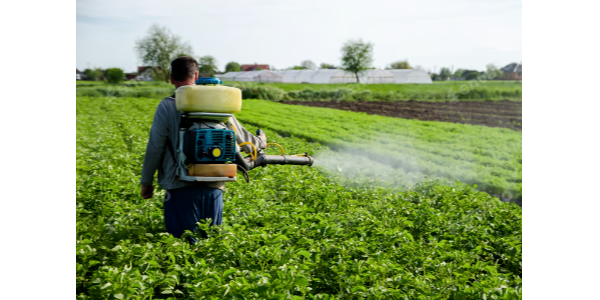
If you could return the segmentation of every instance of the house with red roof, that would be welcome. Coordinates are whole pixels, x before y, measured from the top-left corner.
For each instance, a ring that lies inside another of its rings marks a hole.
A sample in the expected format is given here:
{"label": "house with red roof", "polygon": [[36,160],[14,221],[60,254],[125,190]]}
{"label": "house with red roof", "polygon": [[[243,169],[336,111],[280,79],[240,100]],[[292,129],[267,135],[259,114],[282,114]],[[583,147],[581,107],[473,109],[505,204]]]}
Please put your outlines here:
{"label": "house with red roof", "polygon": [[247,71],[264,70],[270,70],[270,66],[265,64],[257,64],[247,65],[245,64],[241,66],[241,71]]}

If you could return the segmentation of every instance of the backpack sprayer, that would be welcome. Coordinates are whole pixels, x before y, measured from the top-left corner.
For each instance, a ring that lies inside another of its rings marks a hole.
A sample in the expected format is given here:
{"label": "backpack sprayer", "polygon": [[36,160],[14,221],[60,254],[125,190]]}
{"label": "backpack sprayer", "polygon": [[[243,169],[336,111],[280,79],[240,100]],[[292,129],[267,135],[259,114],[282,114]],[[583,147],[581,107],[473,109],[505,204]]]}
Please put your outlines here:
{"label": "backpack sprayer", "polygon": [[[275,143],[270,143],[266,146],[274,145],[280,147],[282,155],[267,155],[250,142],[245,142],[238,145],[236,136],[238,136],[237,130],[231,119],[234,113],[241,111],[242,100],[241,90],[232,87],[222,86],[222,81],[217,78],[199,78],[194,85],[179,87],[176,91],[176,109],[181,112],[181,118],[178,147],[176,151],[177,174],[180,180],[210,182],[236,181],[237,169],[242,172],[246,181],[249,182],[248,171],[258,167],[265,167],[270,164],[283,165],[313,165],[314,159],[306,153],[295,155],[285,155],[283,148]],[[249,156],[243,157],[240,146],[250,144],[253,149]],[[262,130],[258,129],[256,135],[265,135]]]}

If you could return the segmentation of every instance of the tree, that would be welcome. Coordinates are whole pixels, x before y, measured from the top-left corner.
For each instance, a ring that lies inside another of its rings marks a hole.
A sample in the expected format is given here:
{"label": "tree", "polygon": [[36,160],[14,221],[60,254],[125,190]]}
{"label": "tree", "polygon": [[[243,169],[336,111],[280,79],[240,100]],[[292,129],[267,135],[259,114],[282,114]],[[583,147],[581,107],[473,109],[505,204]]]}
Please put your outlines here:
{"label": "tree", "polygon": [[388,69],[412,69],[412,68],[407,61],[397,61],[390,64],[390,68]]}
{"label": "tree", "polygon": [[467,70],[462,69],[458,69],[454,72],[453,76],[458,78],[462,78],[464,74],[463,73]]}
{"label": "tree", "polygon": [[180,36],[171,33],[167,27],[162,27],[154,23],[149,29],[146,37],[144,37],[135,41],[135,49],[141,61],[145,64],[153,67],[154,72],[159,73],[168,83],[170,62],[176,58],[193,52],[191,47],[188,42],[183,42]]}
{"label": "tree", "polygon": [[452,75],[450,69],[448,68],[442,67],[440,70],[439,76],[440,80],[448,80],[451,76]]}
{"label": "tree", "polygon": [[90,80],[94,81],[98,81],[102,79],[103,77],[103,73],[101,69],[100,68],[90,69],[88,68],[83,71],[83,74]]}
{"label": "tree", "polygon": [[503,74],[503,72],[494,65],[492,64],[488,64],[486,67],[485,78],[489,80],[495,79],[501,77]]}
{"label": "tree", "polygon": [[241,69],[241,67],[239,63],[235,62],[232,61],[232,62],[227,63],[225,67],[225,72],[233,72],[240,71]]}
{"label": "tree", "polygon": [[320,64],[320,69],[337,69],[337,67],[331,64],[323,63]]}
{"label": "tree", "polygon": [[300,66],[304,69],[317,69],[317,67],[315,63],[310,60],[305,60],[301,62]]}
{"label": "tree", "polygon": [[474,80],[479,78],[481,74],[480,72],[473,70],[464,70],[462,74],[464,76],[465,80]]}
{"label": "tree", "polygon": [[356,40],[350,40],[345,43],[341,49],[342,55],[341,68],[347,71],[355,74],[358,83],[360,83],[359,75],[369,68],[370,68],[373,61],[372,57],[373,53],[373,43],[364,42],[361,38]]}
{"label": "tree", "polygon": [[207,55],[199,58],[199,72],[202,74],[210,74],[210,77],[214,77],[214,73],[218,73],[217,63],[216,59],[213,56]]}
{"label": "tree", "polygon": [[122,69],[118,68],[110,68],[105,71],[105,76],[108,83],[116,83],[114,84],[121,82],[124,78],[124,73]]}

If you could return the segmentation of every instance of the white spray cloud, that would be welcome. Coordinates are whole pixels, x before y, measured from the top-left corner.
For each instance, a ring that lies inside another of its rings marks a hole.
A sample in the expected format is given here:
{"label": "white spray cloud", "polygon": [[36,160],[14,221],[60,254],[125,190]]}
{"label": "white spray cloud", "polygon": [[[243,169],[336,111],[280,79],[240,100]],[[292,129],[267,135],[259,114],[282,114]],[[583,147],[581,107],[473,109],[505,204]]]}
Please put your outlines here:
{"label": "white spray cloud", "polygon": [[393,137],[388,134],[381,133],[375,138],[371,139],[373,142],[367,145],[363,144],[353,144],[334,150],[326,151],[315,155],[315,162],[314,166],[323,170],[333,179],[350,185],[359,186],[366,186],[379,185],[397,188],[402,190],[409,189],[415,184],[429,177],[422,173],[419,167],[417,151],[413,150],[409,140],[404,143],[410,151],[398,152],[393,153],[394,158],[392,159],[384,153],[391,151],[384,146],[385,142],[394,139],[396,144],[398,139],[403,137],[394,136]]}

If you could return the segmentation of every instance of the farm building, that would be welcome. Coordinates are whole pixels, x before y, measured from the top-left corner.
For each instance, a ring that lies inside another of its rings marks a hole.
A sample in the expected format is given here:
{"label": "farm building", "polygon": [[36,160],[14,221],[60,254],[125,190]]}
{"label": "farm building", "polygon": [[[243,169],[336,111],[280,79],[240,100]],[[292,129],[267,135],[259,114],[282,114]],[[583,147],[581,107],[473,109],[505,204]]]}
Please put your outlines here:
{"label": "farm building", "polygon": [[266,70],[270,70],[270,66],[265,64],[257,64],[249,65],[243,64],[241,67],[241,71],[247,71]]}
{"label": "farm building", "polygon": [[[325,84],[356,83],[356,76],[352,73],[337,69],[321,69],[319,70],[294,70],[272,71],[229,72],[218,77],[225,81],[237,81],[268,82],[302,83]],[[432,83],[430,76],[425,71],[408,69],[410,70],[369,70],[360,76],[360,82],[369,84],[382,83],[398,84],[405,83]]]}
{"label": "farm building", "polygon": [[137,72],[138,76],[135,77],[135,80],[140,81],[154,81],[152,77],[153,72],[152,69],[154,67],[148,66],[138,66],[138,70]]}
{"label": "farm building", "polygon": [[501,70],[503,74],[500,78],[500,79],[511,80],[522,80],[522,64],[512,63],[502,68]]}
{"label": "farm building", "polygon": [[127,81],[128,80],[135,80],[135,79],[138,75],[138,73],[137,72],[134,72],[130,73],[126,73],[124,74]]}

